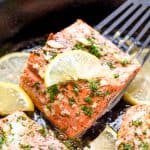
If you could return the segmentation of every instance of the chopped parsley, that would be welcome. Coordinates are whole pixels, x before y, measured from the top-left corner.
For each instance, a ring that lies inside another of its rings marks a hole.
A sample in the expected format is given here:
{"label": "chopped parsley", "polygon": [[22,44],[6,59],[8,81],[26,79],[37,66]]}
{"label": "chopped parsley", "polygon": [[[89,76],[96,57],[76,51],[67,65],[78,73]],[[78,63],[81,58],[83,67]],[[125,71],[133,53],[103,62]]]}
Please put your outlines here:
{"label": "chopped parsley", "polygon": [[6,144],[6,137],[4,135],[0,135],[0,148],[2,148],[2,146],[5,142]]}
{"label": "chopped parsley", "polygon": [[119,146],[119,150],[134,150],[133,146],[131,144],[127,143],[123,143]]}
{"label": "chopped parsley", "polygon": [[88,104],[92,104],[93,102],[91,97],[88,96],[84,98],[84,101],[88,103]]}
{"label": "chopped parsley", "polygon": [[95,93],[96,96],[103,97],[109,95],[110,93],[111,92],[107,91],[102,92],[100,91]]}
{"label": "chopped parsley", "polygon": [[73,83],[73,91],[77,97],[78,93],[79,95],[79,89],[77,85],[78,84]]}
{"label": "chopped parsley", "polygon": [[126,59],[125,59],[120,62],[122,66],[127,66],[125,65],[129,64],[129,61]]}
{"label": "chopped parsley", "polygon": [[148,150],[149,148],[149,144],[146,142],[142,142],[140,146],[142,149],[143,150]]}
{"label": "chopped parsley", "polygon": [[30,145],[20,144],[20,148],[24,150],[30,150],[34,147]]}
{"label": "chopped parsley", "polygon": [[88,46],[81,43],[78,43],[74,45],[73,50],[80,49],[84,49],[88,51],[90,53],[94,55],[99,58],[101,57],[101,51],[100,53],[101,49],[99,46],[100,45],[97,45],[93,39],[89,38],[87,40],[89,41],[89,45]]}
{"label": "chopped parsley", "polygon": [[46,137],[47,133],[47,131],[43,126],[40,130],[39,128],[39,133],[44,137]]}
{"label": "chopped parsley", "polygon": [[44,55],[47,55],[48,51],[44,50],[43,51]]}
{"label": "chopped parsley", "polygon": [[73,145],[72,141],[68,140],[63,142],[66,147],[68,148],[72,148]]}
{"label": "chopped parsley", "polygon": [[114,74],[113,77],[116,78],[114,79],[119,78],[119,74]]}
{"label": "chopped parsley", "polygon": [[94,40],[88,38],[88,40],[90,43],[89,48],[88,46],[89,53],[93,54],[94,55],[99,58],[101,57],[100,48],[99,46],[95,44]]}
{"label": "chopped parsley", "polygon": [[51,103],[47,103],[46,106],[47,109],[50,110],[51,110]]}
{"label": "chopped parsley", "polygon": [[93,81],[89,83],[90,85],[89,84],[90,89],[94,92],[96,92],[98,89],[97,81]]}
{"label": "chopped parsley", "polygon": [[74,99],[75,98],[69,98],[68,101],[69,105],[72,106],[76,103]]}
{"label": "chopped parsley", "polygon": [[109,67],[111,69],[116,68],[112,65],[114,64],[110,61],[106,62],[106,63]]}
{"label": "chopped parsley", "polygon": [[57,56],[57,53],[54,53],[50,59],[52,60],[53,59]]}
{"label": "chopped parsley", "polygon": [[90,117],[93,113],[92,108],[85,105],[81,107],[81,109],[85,115]]}
{"label": "chopped parsley", "polygon": [[82,43],[78,43],[74,45],[73,50],[78,49],[84,49],[85,47]]}
{"label": "chopped parsley", "polygon": [[22,116],[19,116],[17,119],[17,121],[24,120],[26,120],[26,117]]}
{"label": "chopped parsley", "polygon": [[39,90],[40,86],[40,83],[38,81],[34,83],[33,86],[36,90]]}
{"label": "chopped parsley", "polygon": [[53,85],[47,88],[47,93],[48,93],[50,97],[50,101],[51,103],[54,102],[55,95],[56,97],[59,92],[57,85],[55,85],[57,84]]}
{"label": "chopped parsley", "polygon": [[133,122],[132,120],[132,125],[137,126],[135,127],[142,125],[142,121],[140,120],[134,120]]}

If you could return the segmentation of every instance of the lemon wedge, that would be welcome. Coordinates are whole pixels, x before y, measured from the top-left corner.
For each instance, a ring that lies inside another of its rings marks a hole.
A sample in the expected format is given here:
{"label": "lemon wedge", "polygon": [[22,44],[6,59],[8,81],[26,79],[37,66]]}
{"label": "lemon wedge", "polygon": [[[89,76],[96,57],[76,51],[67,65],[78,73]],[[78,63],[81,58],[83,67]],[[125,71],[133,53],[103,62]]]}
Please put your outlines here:
{"label": "lemon wedge", "polygon": [[94,140],[89,144],[90,147],[89,148],[87,147],[84,148],[84,150],[115,150],[115,143],[117,138],[117,134],[116,133],[112,128],[107,125],[102,133]]}
{"label": "lemon wedge", "polygon": [[44,78],[46,86],[50,86],[54,84],[56,84],[60,82],[64,82],[69,80],[86,79],[90,79],[102,76],[105,73],[106,67],[105,68],[101,65],[100,64],[99,59],[93,55],[81,50],[74,50],[72,51],[68,51],[58,55],[53,59],[47,67],[46,71],[45,72],[45,76]]}
{"label": "lemon wedge", "polygon": [[9,82],[18,84],[19,82],[20,75],[22,74],[26,61],[29,55],[28,53],[22,52],[13,52],[15,53],[11,53],[4,56],[0,58],[0,81]]}
{"label": "lemon wedge", "polygon": [[34,106],[31,100],[28,96],[18,85],[10,83],[2,82],[0,82],[0,114],[3,115],[9,114],[17,110],[22,111],[34,111]]}
{"label": "lemon wedge", "polygon": [[125,101],[126,101],[130,104],[134,105],[139,104],[149,104],[150,106],[150,93],[149,89],[150,81],[150,58],[148,58],[148,59],[145,63],[141,70],[137,75],[135,79],[134,79],[129,87],[123,97]]}

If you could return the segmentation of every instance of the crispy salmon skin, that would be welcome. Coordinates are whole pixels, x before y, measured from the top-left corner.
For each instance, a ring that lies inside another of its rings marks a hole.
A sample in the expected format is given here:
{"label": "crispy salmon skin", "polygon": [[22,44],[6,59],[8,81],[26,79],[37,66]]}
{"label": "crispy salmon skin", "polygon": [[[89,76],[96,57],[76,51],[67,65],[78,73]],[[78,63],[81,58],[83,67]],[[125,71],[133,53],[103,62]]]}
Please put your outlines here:
{"label": "crispy salmon skin", "polygon": [[51,135],[52,134],[50,131],[43,127],[39,125],[26,116],[25,113],[21,112],[16,112],[0,120],[0,149],[3,150],[46,150],[50,149],[55,150],[67,150],[67,148],[58,140]]}
{"label": "crispy salmon skin", "polygon": [[[23,75],[21,76],[20,83],[21,87],[25,90],[32,99],[37,108],[42,112],[43,112],[47,119],[58,128],[65,133],[68,138],[74,138],[80,135],[89,128],[90,128],[95,121],[99,117],[107,110],[109,103],[113,101],[115,97],[125,86],[130,79],[136,75],[140,68],[140,66],[136,60],[132,60],[128,55],[124,53],[108,40],[106,39],[91,27],[85,23],[81,20],[77,20],[74,24],[55,34],[50,34],[47,41],[45,46],[37,51],[32,52],[29,57],[26,68]],[[100,62],[100,65],[107,67],[110,71],[105,77],[96,79],[91,81],[81,80],[73,81],[69,81],[65,83],[56,85],[46,88],[44,84],[44,74],[46,67],[51,61],[56,54],[65,52],[66,51],[74,50],[75,49],[81,49],[90,53],[98,58]]]}

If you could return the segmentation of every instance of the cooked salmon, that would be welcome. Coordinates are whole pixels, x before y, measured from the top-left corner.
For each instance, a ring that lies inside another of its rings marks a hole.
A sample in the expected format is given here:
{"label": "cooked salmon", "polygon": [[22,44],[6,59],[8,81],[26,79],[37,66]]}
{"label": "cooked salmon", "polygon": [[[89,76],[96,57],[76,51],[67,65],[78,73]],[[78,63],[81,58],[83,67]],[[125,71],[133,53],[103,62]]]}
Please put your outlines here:
{"label": "cooked salmon", "polygon": [[0,149],[3,150],[67,150],[67,148],[58,140],[52,136],[52,133],[47,129],[39,125],[33,121],[22,112],[16,112],[0,120]]}
{"label": "cooked salmon", "polygon": [[[110,103],[115,100],[115,98],[120,91],[124,88],[129,80],[136,75],[140,68],[139,63],[135,60],[131,60],[131,58],[126,54],[119,49],[113,44],[102,36],[95,30],[81,20],[77,20],[74,24],[55,34],[50,34],[47,41],[45,46],[37,51],[32,52],[29,57],[26,68],[23,75],[21,76],[20,83],[21,87],[25,90],[32,99],[37,108],[42,112],[43,112],[47,119],[58,128],[65,133],[68,138],[74,138],[81,135],[85,131],[92,126],[98,117],[102,116],[107,109]],[[46,67],[51,61],[56,54],[65,52],[66,51],[73,50],[75,49],[81,49],[90,53],[94,55],[99,58],[100,64],[110,69],[110,71],[105,77],[96,79],[96,80],[90,82],[85,80],[69,81],[65,83],[51,86],[53,87],[46,88],[44,82],[44,74]]]}
{"label": "cooked salmon", "polygon": [[130,107],[124,115],[123,117],[121,126],[118,133],[118,139],[116,143],[116,150],[122,150],[126,149],[135,150],[150,150],[150,106],[148,105],[138,105]]}

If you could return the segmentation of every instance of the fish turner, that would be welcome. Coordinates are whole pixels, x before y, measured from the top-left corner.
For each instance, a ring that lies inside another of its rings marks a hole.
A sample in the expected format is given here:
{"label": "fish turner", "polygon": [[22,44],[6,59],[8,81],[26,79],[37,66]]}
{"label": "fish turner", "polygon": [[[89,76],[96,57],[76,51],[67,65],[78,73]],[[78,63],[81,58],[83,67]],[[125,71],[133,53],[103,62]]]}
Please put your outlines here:
{"label": "fish turner", "polygon": [[[149,48],[150,40],[150,1],[148,0],[127,0],[117,9],[97,25],[95,27],[96,31],[97,30],[104,36],[110,40],[115,44],[121,49],[127,53],[130,54],[134,52],[135,53],[134,57],[139,60],[141,65],[143,65],[150,55],[150,46]],[[114,99],[110,102],[109,106],[108,111],[120,100],[123,94],[133,79],[131,79],[127,84],[127,86],[115,97],[115,101]],[[147,46],[148,49],[145,53],[144,50]]]}

